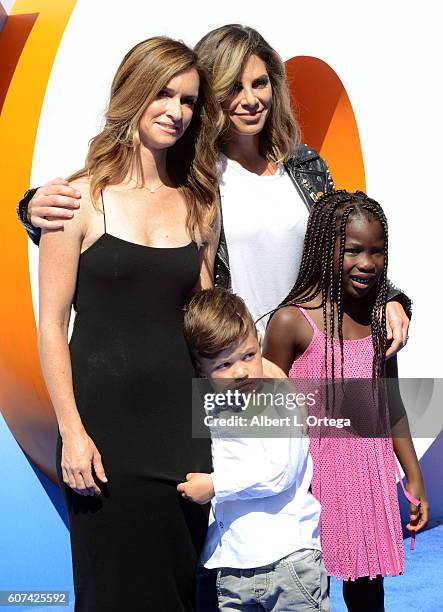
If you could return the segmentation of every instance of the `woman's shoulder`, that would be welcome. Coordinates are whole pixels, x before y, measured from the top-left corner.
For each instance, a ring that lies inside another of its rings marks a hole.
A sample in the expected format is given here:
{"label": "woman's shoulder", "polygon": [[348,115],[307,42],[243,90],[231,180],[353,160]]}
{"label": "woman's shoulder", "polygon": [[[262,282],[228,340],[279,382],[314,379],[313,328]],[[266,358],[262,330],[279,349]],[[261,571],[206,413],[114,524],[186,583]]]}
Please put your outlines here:
{"label": "woman's shoulder", "polygon": [[69,185],[80,193],[80,199],[76,201],[79,203],[79,207],[73,210],[73,217],[65,222],[64,226],[65,232],[74,232],[78,233],[83,237],[85,236],[99,208],[101,208],[101,202],[98,203],[98,207],[93,204],[90,190],[91,182],[89,177],[76,177],[72,180],[69,180]]}
{"label": "woman's shoulder", "polygon": [[81,198],[81,204],[85,203],[87,204],[91,204],[90,183],[90,177],[77,177],[74,179],[69,181],[69,185],[73,188],[80,192]]}
{"label": "woman's shoulder", "polygon": [[83,177],[77,177],[73,179],[72,180],[68,179],[70,186],[71,186],[79,191],[83,194],[84,193],[89,193],[91,180],[90,181],[90,177],[86,176],[81,176]]}
{"label": "woman's shoulder", "polygon": [[321,182],[323,187],[322,192],[328,192],[336,188],[327,164],[327,163],[316,150],[306,144],[297,144],[290,156],[285,160],[285,167],[295,180],[305,173],[305,176],[308,180],[308,184],[310,184],[312,176],[317,176]]}
{"label": "woman's shoulder", "polygon": [[80,193],[80,199],[76,199],[77,208],[67,210],[67,213],[72,215],[65,218],[63,224],[63,231],[55,231],[51,229],[42,229],[42,238],[39,245],[45,247],[45,252],[48,252],[48,248],[55,249],[63,249],[71,245],[73,246],[73,253],[85,236],[88,226],[92,206],[89,191],[89,180],[81,178],[75,178],[75,180],[69,180],[69,186]]}
{"label": "woman's shoulder", "polygon": [[[80,216],[85,219],[87,217],[93,212],[94,208],[91,193],[91,181],[90,177],[84,176],[86,177],[77,177],[73,180],[69,180],[69,185],[75,189],[80,193],[80,208],[76,210],[80,211]],[[98,202],[99,206],[101,205],[101,202]]]}

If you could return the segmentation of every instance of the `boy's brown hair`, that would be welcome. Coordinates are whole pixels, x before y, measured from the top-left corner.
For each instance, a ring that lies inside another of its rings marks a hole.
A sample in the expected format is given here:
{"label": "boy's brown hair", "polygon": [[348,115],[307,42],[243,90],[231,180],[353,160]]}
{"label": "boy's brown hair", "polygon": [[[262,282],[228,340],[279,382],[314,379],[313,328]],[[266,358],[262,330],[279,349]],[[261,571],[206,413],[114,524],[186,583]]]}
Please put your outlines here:
{"label": "boy's brown hair", "polygon": [[247,337],[249,333],[257,334],[253,319],[244,302],[240,297],[221,288],[214,288],[201,291],[193,296],[185,307],[184,326],[184,332],[187,343],[194,355],[211,359],[231,345]]}

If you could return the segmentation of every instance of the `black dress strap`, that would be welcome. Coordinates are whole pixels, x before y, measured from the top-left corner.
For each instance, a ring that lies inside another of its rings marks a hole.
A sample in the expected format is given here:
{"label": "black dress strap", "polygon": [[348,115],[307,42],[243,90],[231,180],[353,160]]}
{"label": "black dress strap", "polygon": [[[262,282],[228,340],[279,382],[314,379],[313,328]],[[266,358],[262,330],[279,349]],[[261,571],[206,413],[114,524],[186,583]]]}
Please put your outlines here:
{"label": "black dress strap", "polygon": [[104,232],[106,235],[106,219],[105,210],[103,194],[103,190],[101,188],[100,192],[102,205],[103,210],[104,222]]}

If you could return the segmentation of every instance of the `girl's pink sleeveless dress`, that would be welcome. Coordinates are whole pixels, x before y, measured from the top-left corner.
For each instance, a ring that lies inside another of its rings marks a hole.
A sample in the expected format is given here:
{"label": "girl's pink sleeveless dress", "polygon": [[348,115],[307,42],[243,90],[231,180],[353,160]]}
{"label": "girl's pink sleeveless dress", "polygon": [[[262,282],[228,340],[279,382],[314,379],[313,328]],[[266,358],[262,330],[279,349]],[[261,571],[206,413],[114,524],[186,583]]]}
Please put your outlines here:
{"label": "girl's pink sleeveless dress", "polygon": [[[324,562],[328,575],[347,580],[367,576],[373,578],[378,575],[398,575],[404,572],[404,553],[395,472],[395,457],[391,438],[333,437],[317,437],[311,437],[310,449],[314,465],[312,493],[321,503],[320,531]],[[324,378],[324,336],[304,309],[299,308],[313,329],[313,337],[306,351],[293,362],[289,375],[292,379]],[[371,336],[355,340],[344,340],[344,378],[372,378],[373,347]],[[341,378],[339,339],[334,345],[336,377]]]}

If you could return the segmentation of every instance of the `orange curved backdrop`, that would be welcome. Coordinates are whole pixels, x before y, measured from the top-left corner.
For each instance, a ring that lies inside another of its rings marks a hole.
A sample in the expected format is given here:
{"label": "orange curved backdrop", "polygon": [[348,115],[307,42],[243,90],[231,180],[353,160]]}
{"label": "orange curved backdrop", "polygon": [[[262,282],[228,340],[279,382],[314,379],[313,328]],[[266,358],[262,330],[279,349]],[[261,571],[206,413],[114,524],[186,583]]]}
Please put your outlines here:
{"label": "orange curved backdrop", "polygon": [[[22,194],[29,186],[35,141],[41,109],[52,66],[65,28],[75,5],[75,0],[21,0],[16,2],[0,35],[0,53],[2,60],[0,87],[0,140],[3,159],[0,168],[0,181],[2,193],[0,254],[1,258],[0,285],[0,410],[15,438],[32,461],[56,483],[54,460],[55,452],[56,421],[41,373],[37,348],[37,338],[30,284],[26,235],[16,220],[15,207]],[[364,167],[357,126],[350,101],[340,80],[332,68],[320,59],[301,56],[290,59],[286,64],[293,99],[297,101],[295,110],[302,127],[304,140],[328,160],[337,187],[365,189]]]}
{"label": "orange curved backdrop", "polygon": [[2,72],[3,104],[0,119],[0,145],[2,153],[2,163],[0,167],[0,183],[2,187],[1,216],[2,238],[0,242],[0,313],[0,407],[4,418],[17,441],[37,466],[45,472],[52,480],[56,481],[54,466],[56,422],[41,373],[38,356],[36,329],[30,285],[26,236],[16,219],[15,205],[29,185],[35,140],[41,109],[50,72],[65,28],[75,4],[75,0],[18,0],[15,4],[0,34],[0,46],[2,61]]}
{"label": "orange curved backdrop", "polygon": [[363,157],[357,125],[351,103],[342,82],[332,68],[321,59],[307,56],[298,56],[286,61],[286,69],[293,102],[293,109],[301,125],[303,140],[319,152],[327,161],[337,188],[345,188],[349,190],[366,189]]}

